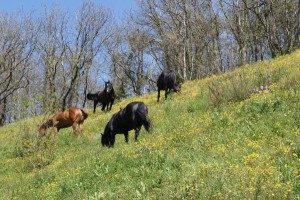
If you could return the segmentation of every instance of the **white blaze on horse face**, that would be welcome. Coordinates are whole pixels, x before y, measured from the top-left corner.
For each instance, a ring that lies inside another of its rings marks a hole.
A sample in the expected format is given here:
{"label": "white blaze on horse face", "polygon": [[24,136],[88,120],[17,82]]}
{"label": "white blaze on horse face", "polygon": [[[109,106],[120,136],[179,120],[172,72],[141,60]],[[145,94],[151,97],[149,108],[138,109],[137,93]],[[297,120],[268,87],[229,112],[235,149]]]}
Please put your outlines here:
{"label": "white blaze on horse face", "polygon": [[109,93],[112,89],[112,84],[110,82],[106,82],[106,93]]}

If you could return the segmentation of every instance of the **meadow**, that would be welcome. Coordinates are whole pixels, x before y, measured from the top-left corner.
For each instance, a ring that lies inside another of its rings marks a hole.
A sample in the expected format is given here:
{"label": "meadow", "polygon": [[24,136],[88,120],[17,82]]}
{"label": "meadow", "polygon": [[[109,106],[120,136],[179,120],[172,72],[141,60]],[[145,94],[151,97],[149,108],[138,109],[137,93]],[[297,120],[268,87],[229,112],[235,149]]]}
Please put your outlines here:
{"label": "meadow", "polygon": [[[157,93],[125,99],[113,105],[112,111],[105,113],[98,108],[95,115],[91,109],[86,109],[89,115],[83,126],[83,135],[78,138],[74,137],[71,128],[61,130],[56,140],[51,133],[42,138],[37,137],[37,126],[49,116],[42,116],[10,124],[0,128],[0,199],[300,199],[300,50],[288,55],[251,65],[247,65],[230,72],[201,80],[189,81],[183,84],[181,93],[170,95],[166,101],[163,97],[160,102],[156,102]],[[129,144],[125,143],[123,135],[117,135],[114,148],[105,148],[101,146],[100,139],[105,125],[114,113],[132,101],[143,101],[148,107],[152,126],[150,134],[142,128],[138,142],[134,142],[134,134],[132,130],[129,135]]]}

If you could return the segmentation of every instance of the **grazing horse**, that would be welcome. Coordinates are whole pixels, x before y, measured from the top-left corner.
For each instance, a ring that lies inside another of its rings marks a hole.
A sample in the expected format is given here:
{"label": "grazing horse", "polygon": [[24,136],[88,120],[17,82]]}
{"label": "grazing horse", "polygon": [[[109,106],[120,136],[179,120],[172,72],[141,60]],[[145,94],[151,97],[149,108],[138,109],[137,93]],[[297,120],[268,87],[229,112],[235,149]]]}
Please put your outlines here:
{"label": "grazing horse", "polygon": [[53,127],[56,136],[60,129],[65,128],[72,126],[74,135],[79,135],[75,133],[77,133],[81,130],[81,126],[86,118],[88,117],[88,115],[83,109],[79,108],[72,107],[65,111],[56,113],[53,117],[44,123],[39,127],[39,132],[40,136],[45,136],[46,132],[46,128]]}
{"label": "grazing horse", "polygon": [[105,89],[96,93],[88,93],[87,95],[87,99],[95,101],[94,102],[94,109],[93,113],[95,113],[98,102],[102,104],[102,109],[100,110],[104,111],[106,106],[106,111],[111,110],[113,104],[116,96],[114,91],[112,83],[109,81],[107,82],[105,82]]}
{"label": "grazing horse", "polygon": [[158,76],[157,83],[158,93],[157,102],[159,102],[160,94],[160,90],[165,90],[165,97],[166,99],[168,94],[173,88],[174,92],[180,92],[180,86],[178,82],[176,80],[176,76],[173,70],[170,70],[168,73],[162,72],[159,77]]}
{"label": "grazing horse", "polygon": [[135,141],[137,141],[138,136],[141,129],[142,124],[149,133],[150,125],[150,121],[148,117],[148,109],[146,105],[142,102],[132,102],[127,105],[124,109],[120,109],[120,111],[114,114],[110,120],[107,124],[102,135],[101,142],[103,146],[113,146],[115,141],[115,135],[118,134],[124,134],[126,143],[128,143],[128,132],[131,130],[135,130]]}

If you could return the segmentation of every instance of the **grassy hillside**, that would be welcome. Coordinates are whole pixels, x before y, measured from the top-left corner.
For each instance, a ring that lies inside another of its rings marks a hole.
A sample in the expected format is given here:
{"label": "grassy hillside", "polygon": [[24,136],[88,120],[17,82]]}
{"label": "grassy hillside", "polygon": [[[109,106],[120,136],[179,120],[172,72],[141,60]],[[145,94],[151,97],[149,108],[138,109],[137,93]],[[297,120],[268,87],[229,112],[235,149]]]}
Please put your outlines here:
{"label": "grassy hillside", "polygon": [[[83,127],[83,137],[75,138],[72,134],[72,129],[62,129],[57,140],[50,135],[43,138],[36,137],[37,127],[44,119],[37,118],[8,125],[0,128],[0,199],[171,199],[300,199],[300,50],[292,54],[269,61],[243,67],[234,71],[202,80],[187,82],[183,85],[181,94],[173,94],[169,99],[156,103],[156,93],[140,97],[130,98],[114,105],[112,112],[104,113],[98,109],[96,114],[92,114],[92,109],[87,110],[90,115]],[[142,128],[138,143],[133,141],[134,134],[130,131],[130,143],[125,144],[123,135],[117,135],[115,148],[105,148],[100,145],[100,134],[112,114],[131,101],[143,101],[149,106],[149,113],[152,123],[152,130],[149,134]]]}

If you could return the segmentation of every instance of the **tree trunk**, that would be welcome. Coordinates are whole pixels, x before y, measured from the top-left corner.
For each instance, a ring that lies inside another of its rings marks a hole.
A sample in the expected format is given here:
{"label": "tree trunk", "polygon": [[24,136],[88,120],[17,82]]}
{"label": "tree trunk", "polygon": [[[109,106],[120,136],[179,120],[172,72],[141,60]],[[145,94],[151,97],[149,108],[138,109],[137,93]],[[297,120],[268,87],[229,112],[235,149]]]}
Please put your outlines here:
{"label": "tree trunk", "polygon": [[0,126],[3,126],[5,124],[6,118],[6,108],[7,108],[6,106],[7,102],[7,98],[5,97],[1,103],[2,104],[1,107],[2,107],[0,115]]}

